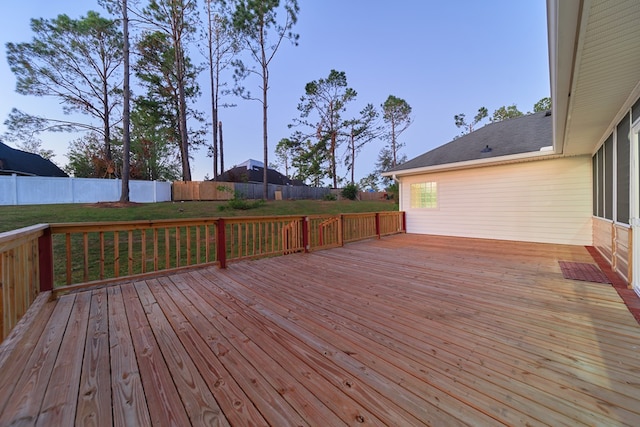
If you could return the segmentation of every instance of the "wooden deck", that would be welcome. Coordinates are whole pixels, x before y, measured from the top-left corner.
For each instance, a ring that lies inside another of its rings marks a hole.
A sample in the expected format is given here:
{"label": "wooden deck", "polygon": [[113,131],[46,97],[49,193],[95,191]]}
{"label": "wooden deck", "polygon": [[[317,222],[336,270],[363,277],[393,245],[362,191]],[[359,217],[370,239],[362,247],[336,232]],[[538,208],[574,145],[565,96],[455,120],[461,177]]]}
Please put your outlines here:
{"label": "wooden deck", "polygon": [[230,264],[226,271],[211,267],[148,280],[65,295],[52,302],[41,297],[0,348],[0,425],[235,425],[311,426],[366,425],[410,426],[501,425],[640,425],[640,328],[611,285],[563,280],[557,261],[593,262],[586,248],[408,235],[399,235],[330,250]]}

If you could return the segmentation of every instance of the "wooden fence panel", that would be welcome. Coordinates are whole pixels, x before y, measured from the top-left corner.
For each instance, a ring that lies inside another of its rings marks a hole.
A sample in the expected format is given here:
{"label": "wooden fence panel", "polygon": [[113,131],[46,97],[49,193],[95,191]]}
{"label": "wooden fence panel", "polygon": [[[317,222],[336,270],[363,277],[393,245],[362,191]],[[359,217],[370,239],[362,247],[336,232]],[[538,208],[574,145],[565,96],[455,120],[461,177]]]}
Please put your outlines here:
{"label": "wooden fence panel", "polygon": [[358,195],[358,199],[364,201],[369,201],[386,200],[390,197],[389,196],[387,192],[359,192]]}
{"label": "wooden fence panel", "polygon": [[207,181],[203,182],[199,182],[199,200],[215,201],[218,200],[231,200],[234,196],[234,183]]}
{"label": "wooden fence panel", "polygon": [[172,188],[172,201],[195,201],[200,200],[200,193],[199,191],[200,187],[199,182],[183,182],[179,181],[173,183]]}
{"label": "wooden fence panel", "polygon": [[[263,199],[263,185],[259,183],[239,183],[208,181],[194,181],[188,182],[178,181],[173,183],[173,201],[230,200],[237,194],[240,198],[251,199]],[[281,199],[285,200],[292,199],[322,199],[328,194],[332,192],[330,188],[320,187],[292,186],[268,184],[268,200],[276,200],[276,192],[281,195]]]}

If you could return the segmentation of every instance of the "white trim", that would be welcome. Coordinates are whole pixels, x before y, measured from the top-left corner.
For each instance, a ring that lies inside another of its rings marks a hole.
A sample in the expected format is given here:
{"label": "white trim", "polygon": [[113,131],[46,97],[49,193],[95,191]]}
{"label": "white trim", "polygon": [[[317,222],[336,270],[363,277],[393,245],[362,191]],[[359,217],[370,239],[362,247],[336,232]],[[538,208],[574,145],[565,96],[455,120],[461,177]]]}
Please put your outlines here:
{"label": "white trim", "polygon": [[630,217],[629,222],[632,228],[632,275],[631,286],[640,297],[640,202],[639,198],[640,184],[639,176],[640,168],[639,162],[640,148],[639,144],[640,122],[638,122],[631,127],[630,144],[630,198],[629,202],[630,210]]}
{"label": "white trim", "polygon": [[569,120],[569,105],[571,101],[571,92],[574,82],[576,54],[579,41],[580,28],[584,25],[586,18],[582,16],[583,2],[579,0],[547,0],[547,17],[551,96],[553,116],[553,145],[556,153],[562,153],[564,149],[565,138]]}
{"label": "white trim", "polygon": [[520,161],[531,160],[544,160],[557,158],[561,156],[554,152],[542,151],[537,151],[503,156],[485,159],[480,159],[435,165],[395,171],[383,172],[382,176],[388,177],[393,176],[405,176],[425,173],[446,171],[479,167],[499,165],[513,163]]}
{"label": "white trim", "polygon": [[618,185],[618,134],[617,125],[612,132],[612,152],[613,156],[612,161],[612,166],[614,169],[612,172],[612,213],[612,217],[615,223],[618,218],[618,193],[617,195]]}

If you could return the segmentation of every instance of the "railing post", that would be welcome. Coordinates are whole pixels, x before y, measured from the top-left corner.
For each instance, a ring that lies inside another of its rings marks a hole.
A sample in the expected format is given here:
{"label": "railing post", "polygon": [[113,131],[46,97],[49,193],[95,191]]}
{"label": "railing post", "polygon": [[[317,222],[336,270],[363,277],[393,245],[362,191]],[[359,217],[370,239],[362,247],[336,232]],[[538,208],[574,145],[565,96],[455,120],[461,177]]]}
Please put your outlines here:
{"label": "railing post", "polygon": [[405,233],[406,233],[406,211],[403,211],[402,214],[402,220],[401,231]]}
{"label": "railing post", "polygon": [[375,214],[375,227],[376,231],[377,239],[380,239],[381,238],[380,221],[380,215],[377,211]]}
{"label": "railing post", "polygon": [[225,222],[223,218],[219,218],[217,221],[217,233],[216,245],[217,257],[219,264],[219,268],[226,268],[226,229]]}
{"label": "railing post", "polygon": [[307,216],[303,217],[302,227],[303,241],[304,252],[309,254],[310,248],[309,240],[310,242],[309,233],[309,218],[310,217]]}
{"label": "railing post", "polygon": [[48,227],[43,230],[43,235],[38,238],[38,248],[39,270],[40,292],[51,291],[53,288],[53,249],[51,229],[52,228]]}
{"label": "railing post", "polygon": [[344,246],[344,215],[340,214],[339,213],[338,230],[338,240],[339,238],[338,245],[340,246]]}

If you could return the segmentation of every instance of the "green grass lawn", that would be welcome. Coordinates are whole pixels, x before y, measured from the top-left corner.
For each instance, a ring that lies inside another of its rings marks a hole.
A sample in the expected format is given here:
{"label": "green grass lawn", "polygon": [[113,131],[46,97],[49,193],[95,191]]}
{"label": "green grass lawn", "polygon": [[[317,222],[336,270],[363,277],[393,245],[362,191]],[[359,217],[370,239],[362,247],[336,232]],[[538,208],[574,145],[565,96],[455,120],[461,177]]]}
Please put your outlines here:
{"label": "green grass lawn", "polygon": [[12,230],[40,223],[98,222],[190,218],[253,216],[304,215],[391,211],[398,210],[398,205],[392,201],[350,201],[289,200],[285,201],[269,201],[259,208],[248,210],[234,210],[230,209],[220,210],[219,206],[226,206],[228,202],[171,202],[140,204],[135,204],[125,207],[112,207],[108,204],[71,204],[49,205],[0,206],[0,232]]}

